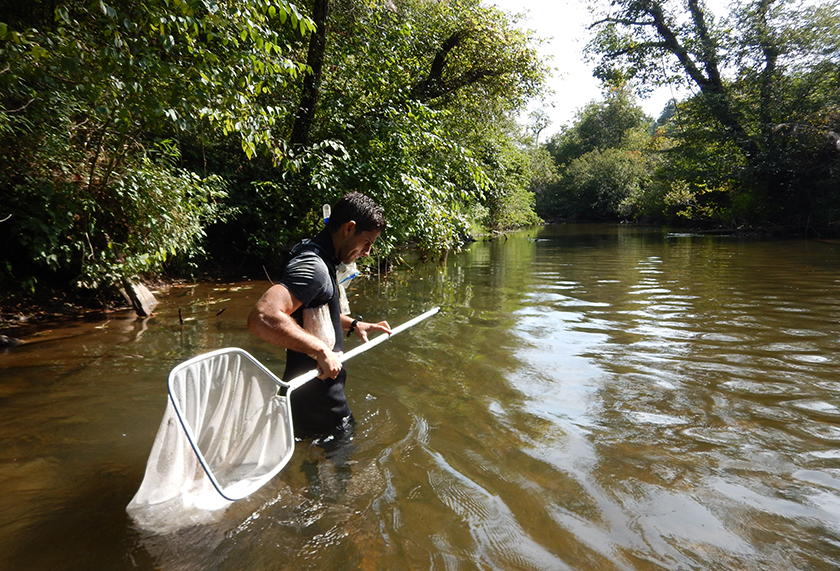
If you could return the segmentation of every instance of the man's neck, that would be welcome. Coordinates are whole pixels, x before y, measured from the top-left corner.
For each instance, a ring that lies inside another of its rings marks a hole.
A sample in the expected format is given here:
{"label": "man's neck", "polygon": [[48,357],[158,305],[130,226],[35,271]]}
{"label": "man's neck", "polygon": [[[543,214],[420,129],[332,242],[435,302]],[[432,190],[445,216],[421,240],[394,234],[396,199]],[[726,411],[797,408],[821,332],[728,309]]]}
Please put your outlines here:
{"label": "man's neck", "polygon": [[331,233],[326,227],[313,237],[312,241],[315,242],[325,250],[330,256],[333,262],[338,263],[337,258],[338,247],[336,244],[337,235]]}

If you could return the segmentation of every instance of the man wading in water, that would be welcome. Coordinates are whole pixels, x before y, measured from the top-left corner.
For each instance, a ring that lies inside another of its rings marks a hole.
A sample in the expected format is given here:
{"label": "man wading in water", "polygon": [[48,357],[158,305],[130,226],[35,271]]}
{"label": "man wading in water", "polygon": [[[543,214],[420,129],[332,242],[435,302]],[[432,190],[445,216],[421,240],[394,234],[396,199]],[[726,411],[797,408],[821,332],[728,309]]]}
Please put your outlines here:
{"label": "man wading in water", "polygon": [[369,333],[377,331],[391,332],[388,322],[370,323],[356,320],[342,313],[340,307],[340,292],[336,276],[336,268],[339,263],[350,264],[360,257],[369,255],[371,247],[386,226],[383,211],[372,199],[360,193],[354,192],[343,197],[333,208],[326,228],[310,240],[305,240],[293,248],[278,284],[269,288],[255,306],[248,318],[248,329],[264,340],[287,350],[287,361],[282,380],[288,381],[317,367],[321,376],[292,391],[292,409],[295,434],[299,437],[316,437],[342,434],[352,428],[352,415],[344,393],[346,371],[339,359],[343,346],[343,332],[355,333],[366,343]]}

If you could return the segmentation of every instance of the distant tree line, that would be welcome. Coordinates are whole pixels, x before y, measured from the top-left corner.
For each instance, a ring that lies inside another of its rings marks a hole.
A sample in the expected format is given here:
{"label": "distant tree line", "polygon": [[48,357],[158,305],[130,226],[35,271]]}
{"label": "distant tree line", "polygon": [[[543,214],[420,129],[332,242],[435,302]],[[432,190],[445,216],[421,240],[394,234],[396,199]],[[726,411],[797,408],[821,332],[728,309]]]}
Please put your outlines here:
{"label": "distant tree line", "polygon": [[[538,211],[543,217],[594,220],[633,220],[718,226],[726,228],[758,227],[815,236],[836,235],[840,229],[840,10],[836,1],[796,4],[779,0],[749,0],[735,3],[726,18],[716,18],[701,0],[614,0],[591,27],[597,32],[587,49],[596,65],[595,73],[609,87],[604,99],[580,110],[573,124],[562,129],[543,146],[553,157],[556,173],[549,183],[536,185]],[[673,101],[656,122],[645,116],[635,101],[632,85],[641,91],[662,85],[687,88],[694,94],[681,102]]]}
{"label": "distant tree line", "polygon": [[352,189],[368,193],[387,209],[390,228],[379,247],[383,253],[400,243],[413,242],[426,251],[441,252],[456,246],[472,231],[535,223],[534,194],[528,190],[530,157],[513,118],[541,88],[547,72],[527,37],[506,15],[475,0],[432,2],[423,0],[138,0],[0,0],[0,287],[5,295],[65,287],[106,293],[126,280],[166,273],[189,274],[208,261],[236,272],[271,263],[294,241],[320,227],[320,207]]}

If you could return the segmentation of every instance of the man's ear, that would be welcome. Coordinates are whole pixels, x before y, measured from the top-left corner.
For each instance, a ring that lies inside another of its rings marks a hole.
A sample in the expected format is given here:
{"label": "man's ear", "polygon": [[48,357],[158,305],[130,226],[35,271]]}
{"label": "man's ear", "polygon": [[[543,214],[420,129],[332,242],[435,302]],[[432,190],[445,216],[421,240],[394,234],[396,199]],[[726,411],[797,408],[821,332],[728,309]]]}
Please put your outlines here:
{"label": "man's ear", "polygon": [[343,238],[347,238],[354,234],[356,230],[356,222],[352,220],[344,224],[342,228]]}

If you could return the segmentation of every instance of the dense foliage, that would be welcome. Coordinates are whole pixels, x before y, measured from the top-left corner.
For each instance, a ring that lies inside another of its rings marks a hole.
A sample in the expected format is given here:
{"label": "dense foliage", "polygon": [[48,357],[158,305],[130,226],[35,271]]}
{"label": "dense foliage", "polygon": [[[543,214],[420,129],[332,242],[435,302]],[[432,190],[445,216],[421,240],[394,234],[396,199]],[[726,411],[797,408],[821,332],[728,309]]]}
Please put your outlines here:
{"label": "dense foliage", "polygon": [[426,249],[440,251],[455,247],[476,223],[491,227],[534,222],[533,200],[527,189],[527,152],[511,138],[510,117],[540,90],[545,72],[528,38],[503,13],[470,0],[443,3],[424,0],[315,0],[300,6],[281,0],[52,0],[21,4],[7,0],[0,3],[0,208],[0,276],[2,289],[36,291],[40,284],[105,290],[141,274],[152,275],[199,262],[205,252],[230,269],[269,261],[296,239],[318,227],[320,207],[353,188],[371,194],[386,207],[391,227],[382,248],[413,239]]}
{"label": "dense foliage", "polygon": [[565,127],[544,145],[558,166],[559,178],[537,193],[538,211],[547,218],[564,218],[590,220],[617,220],[631,217],[639,211],[641,197],[651,189],[650,173],[656,161],[648,151],[651,140],[650,134],[652,122],[643,112],[628,89],[613,89],[602,102],[589,104],[579,112],[573,125]]}
{"label": "dense foliage", "polygon": [[840,12],[836,0],[801,6],[779,0],[750,0],[735,4],[729,17],[716,19],[700,0],[617,0],[599,9],[602,16],[592,27],[598,32],[588,49],[598,63],[595,72],[608,85],[622,87],[634,82],[642,91],[656,85],[684,85],[695,94],[666,111],[655,130],[642,137],[643,120],[610,95],[604,103],[584,110],[573,125],[548,144],[562,172],[561,181],[540,198],[540,213],[570,217],[615,219],[629,217],[669,221],[704,221],[728,226],[763,225],[823,234],[837,230],[840,225]]}
{"label": "dense foliage", "polygon": [[[334,3],[329,21],[345,33],[329,35],[320,98],[309,136],[329,148],[308,159],[312,182],[328,193],[333,189],[355,188],[374,196],[389,211],[389,241],[417,240],[422,248],[438,251],[453,247],[468,232],[477,212],[492,212],[484,221],[490,227],[503,226],[507,221],[496,204],[512,194],[525,192],[525,182],[510,186],[504,154],[510,145],[505,125],[509,124],[510,111],[521,107],[538,91],[543,71],[522,33],[511,26],[500,12],[482,7],[478,2],[447,3],[409,0],[384,9],[379,5],[346,1]],[[525,205],[524,217],[533,216],[530,206]]]}

